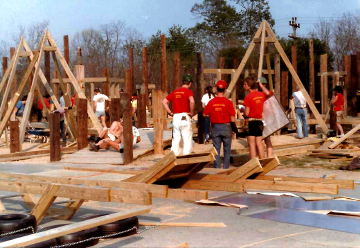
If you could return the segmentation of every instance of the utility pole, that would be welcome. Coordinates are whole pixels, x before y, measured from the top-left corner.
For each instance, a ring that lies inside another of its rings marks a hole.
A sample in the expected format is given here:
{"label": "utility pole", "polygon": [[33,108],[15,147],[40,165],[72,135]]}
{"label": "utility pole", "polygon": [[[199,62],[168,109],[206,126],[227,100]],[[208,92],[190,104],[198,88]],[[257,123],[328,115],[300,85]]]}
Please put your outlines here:
{"label": "utility pole", "polygon": [[[297,72],[297,57],[296,44],[295,40],[299,38],[296,35],[296,29],[299,28],[300,28],[300,24],[297,23],[297,17],[292,17],[292,19],[293,20],[289,21],[289,25],[293,28],[293,35],[288,35],[288,37],[293,39],[293,45],[291,50],[292,52],[291,56],[292,60],[292,64],[295,71]],[[292,89],[294,93],[296,90],[296,84],[294,78],[292,78]]]}

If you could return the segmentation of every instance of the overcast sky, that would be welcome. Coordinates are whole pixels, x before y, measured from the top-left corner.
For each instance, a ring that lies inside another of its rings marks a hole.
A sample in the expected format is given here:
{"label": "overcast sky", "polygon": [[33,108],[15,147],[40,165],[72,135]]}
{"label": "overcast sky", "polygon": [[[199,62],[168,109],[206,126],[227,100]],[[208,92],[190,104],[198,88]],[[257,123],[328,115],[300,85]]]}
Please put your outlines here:
{"label": "overcast sky", "polygon": [[[105,24],[115,20],[122,20],[128,25],[138,30],[146,38],[160,30],[164,33],[174,24],[177,24],[187,28],[194,26],[197,20],[190,12],[191,7],[196,3],[201,3],[203,0],[82,0],[0,0],[0,40],[11,41],[10,34],[21,25],[26,26],[31,23],[36,23],[46,20],[50,21],[49,29],[59,45],[62,44],[62,39],[63,35],[69,35],[70,40],[75,33],[87,28],[98,28],[101,24]],[[329,19],[342,17],[343,13],[360,11],[360,0],[269,0],[270,10],[276,23],[275,30],[278,35],[286,37],[292,30],[288,23],[292,16],[296,16],[302,27],[297,31],[299,36],[307,36],[309,31],[319,18]]]}

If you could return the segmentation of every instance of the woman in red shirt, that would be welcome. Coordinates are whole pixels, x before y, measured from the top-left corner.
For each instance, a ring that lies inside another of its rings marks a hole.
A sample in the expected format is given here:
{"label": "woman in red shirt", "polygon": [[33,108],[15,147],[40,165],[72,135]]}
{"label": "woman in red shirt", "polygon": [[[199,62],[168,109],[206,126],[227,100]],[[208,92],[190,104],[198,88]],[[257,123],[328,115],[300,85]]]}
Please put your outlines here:
{"label": "woman in red shirt", "polygon": [[[262,118],[263,108],[264,102],[270,93],[268,89],[266,89],[260,81],[256,82],[252,77],[247,77],[244,81],[244,90],[251,92],[244,98],[245,111],[245,115],[247,116],[249,123],[249,130],[247,138],[248,144],[249,146],[250,158],[256,157],[257,153],[260,159],[265,158],[264,149],[262,143],[262,137],[263,125]],[[262,89],[263,93],[258,91],[258,85]]]}
{"label": "woman in red shirt", "polygon": [[[342,93],[342,87],[340,86],[335,86],[334,90],[333,88],[334,93],[333,97],[331,101],[331,102],[334,106],[334,110],[336,113],[336,127],[337,125],[336,133],[338,137],[342,137],[344,136],[344,132],[342,127],[340,123],[343,118],[344,120],[344,97]],[[340,135],[338,135],[338,133],[340,130]]]}

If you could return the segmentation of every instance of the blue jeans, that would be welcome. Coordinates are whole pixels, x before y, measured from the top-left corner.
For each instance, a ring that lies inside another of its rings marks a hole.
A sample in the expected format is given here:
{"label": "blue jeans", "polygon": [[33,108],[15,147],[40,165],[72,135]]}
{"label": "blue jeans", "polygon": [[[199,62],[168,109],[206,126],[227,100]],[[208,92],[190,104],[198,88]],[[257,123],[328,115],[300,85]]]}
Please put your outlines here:
{"label": "blue jeans", "polygon": [[296,118],[297,124],[297,137],[299,138],[308,137],[308,133],[307,116],[307,112],[306,108],[302,109],[295,109]]}
{"label": "blue jeans", "polygon": [[210,117],[204,117],[205,127],[205,141],[209,141],[210,131]]}
{"label": "blue jeans", "polygon": [[213,124],[212,127],[212,133],[213,145],[217,151],[218,155],[216,155],[216,159],[214,163],[214,168],[221,168],[220,153],[221,143],[223,143],[224,151],[223,168],[227,170],[230,166],[230,154],[231,150],[232,134],[232,130],[230,125],[228,124]]}

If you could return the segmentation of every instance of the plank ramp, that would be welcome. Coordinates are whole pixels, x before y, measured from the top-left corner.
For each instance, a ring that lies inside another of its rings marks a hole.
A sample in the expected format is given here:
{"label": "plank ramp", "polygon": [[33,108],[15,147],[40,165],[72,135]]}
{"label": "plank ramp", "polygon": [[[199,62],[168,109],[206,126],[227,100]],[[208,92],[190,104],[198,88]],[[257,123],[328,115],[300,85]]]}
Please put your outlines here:
{"label": "plank ramp", "polygon": [[[111,148],[108,150],[100,150],[97,152],[89,151],[88,147],[83,149],[68,156],[60,161],[60,163],[83,164],[111,164],[120,165],[124,164],[124,155],[115,150]],[[153,151],[154,138],[153,130],[145,130],[139,129],[140,134],[141,138],[141,142],[134,146],[133,156],[135,160],[136,159],[144,155]],[[170,144],[172,136],[171,131],[164,131],[164,143]]]}

